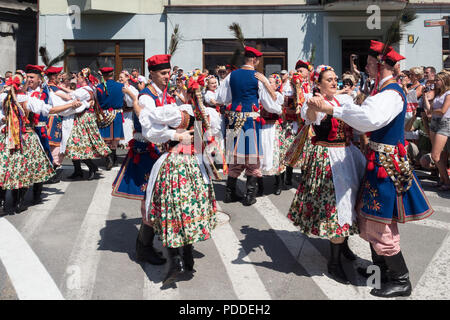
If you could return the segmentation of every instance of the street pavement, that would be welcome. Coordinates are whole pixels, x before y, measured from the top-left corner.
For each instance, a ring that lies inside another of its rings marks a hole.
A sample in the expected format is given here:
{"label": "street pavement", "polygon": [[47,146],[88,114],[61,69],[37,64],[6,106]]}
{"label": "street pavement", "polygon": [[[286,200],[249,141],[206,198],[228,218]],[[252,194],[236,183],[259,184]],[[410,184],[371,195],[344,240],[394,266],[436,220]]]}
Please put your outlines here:
{"label": "street pavement", "polygon": [[[355,300],[376,299],[368,293],[371,289],[354,270],[356,266],[367,266],[371,263],[369,245],[358,236],[351,237],[348,243],[359,259],[355,262],[343,261],[346,272],[352,283],[348,285],[338,284],[327,275],[327,259],[329,255],[329,242],[322,239],[304,237],[286,217],[301,174],[295,171],[295,186],[278,196],[272,195],[273,177],[265,178],[265,194],[252,207],[245,207],[240,203],[224,204],[225,181],[214,181],[219,208],[218,216],[219,224],[210,240],[194,245],[195,272],[183,275],[175,285],[163,289],[161,282],[169,265],[157,266],[135,262],[135,243],[141,221],[140,214],[140,201],[111,197],[111,185],[119,168],[108,171],[101,170],[98,179],[91,181],[69,181],[65,179],[74,170],[66,160],[63,182],[44,186],[43,203],[32,207],[20,214],[0,217],[0,300],[31,299],[53,299],[94,300],[115,299],[150,300],[154,299],[223,300],[311,300]],[[418,172],[424,190],[436,212],[427,220],[400,225],[401,247],[410,271],[413,293],[408,299],[450,299],[450,192],[441,192],[433,187],[434,182],[427,172]],[[246,188],[243,176],[238,183],[241,192]],[[158,240],[154,245],[168,255]],[[32,191],[27,194],[27,201],[31,203]],[[8,206],[12,202],[8,194]]]}

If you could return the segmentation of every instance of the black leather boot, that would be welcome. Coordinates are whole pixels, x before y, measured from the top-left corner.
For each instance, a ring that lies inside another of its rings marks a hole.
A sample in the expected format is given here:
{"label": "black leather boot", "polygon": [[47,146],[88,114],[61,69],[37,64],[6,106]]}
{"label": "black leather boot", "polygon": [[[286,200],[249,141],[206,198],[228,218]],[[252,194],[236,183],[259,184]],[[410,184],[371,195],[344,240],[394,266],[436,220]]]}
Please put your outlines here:
{"label": "black leather boot", "polygon": [[292,186],[293,182],[292,184],[293,171],[293,167],[291,167],[287,166],[286,169],[286,179],[285,184],[288,186]]}
{"label": "black leather boot", "polygon": [[349,284],[350,282],[347,277],[343,269],[341,262],[341,258],[342,248],[343,244],[335,244],[330,241],[330,249],[331,253],[330,260],[328,264],[328,273],[338,282],[345,284]]}
{"label": "black leather boot", "polygon": [[89,170],[89,172],[87,180],[90,181],[94,179],[95,178],[95,174],[98,170],[98,167],[94,164],[92,160],[88,159],[89,160],[83,160],[84,163],[88,166]]}
{"label": "black leather boot", "polygon": [[225,196],[224,203],[229,203],[239,201],[243,200],[242,199],[242,197],[237,195],[236,190],[237,178],[228,177],[227,181],[226,190]]}
{"label": "black leather boot", "polygon": [[55,168],[56,172],[54,176],[45,183],[46,184],[55,184],[60,182],[62,177],[63,169],[61,168]]}
{"label": "black leather boot", "polygon": [[117,158],[116,149],[112,150],[112,158],[113,166],[115,166],[117,162]]}
{"label": "black leather boot", "polygon": [[13,212],[16,213],[20,213],[28,209],[26,208],[25,203],[25,196],[27,189],[23,188],[19,189],[15,189],[12,191],[13,199]]}
{"label": "black leather boot", "polygon": [[412,287],[409,278],[409,272],[402,254],[400,251],[399,253],[393,256],[383,256],[385,260],[387,266],[389,270],[389,279],[386,283],[382,283],[380,289],[373,288],[370,293],[375,296],[387,298],[391,297],[406,296],[411,296]]}
{"label": "black leather boot", "polygon": [[[371,254],[372,258],[373,265],[379,266],[380,270],[380,279],[381,283],[387,282],[388,280],[388,268],[385,261],[384,257],[377,254],[372,245],[370,245]],[[367,273],[367,268],[359,267],[356,269],[359,274],[365,278],[371,277],[372,273]]]}
{"label": "black leather boot", "polygon": [[246,195],[243,202],[244,207],[245,206],[250,206],[256,203],[256,192],[257,192],[256,188],[257,180],[258,178],[254,176],[248,176],[247,179],[246,188],[247,186]]}
{"label": "black leather boot", "polygon": [[355,261],[357,257],[356,256],[351,250],[348,244],[348,237],[346,237],[342,247],[342,255],[347,259],[351,261]]}
{"label": "black leather boot", "polygon": [[112,168],[113,167],[113,163],[112,154],[110,154],[104,159],[106,159],[106,163],[105,167],[107,171],[110,171]]}
{"label": "black leather boot", "polygon": [[6,199],[6,190],[0,188],[0,213],[3,213],[5,211]]}
{"label": "black leather boot", "polygon": [[183,248],[183,259],[185,267],[185,269],[189,271],[193,271],[194,262],[193,253],[193,245],[191,244],[187,245],[186,244]]}
{"label": "black leather boot", "polygon": [[153,242],[155,234],[153,228],[143,223],[142,223],[140,228],[136,242],[136,256],[137,260],[142,262],[146,262],[153,265],[161,265],[166,263],[166,259],[163,257],[161,252],[157,252],[153,246]]}
{"label": "black leather boot", "polygon": [[74,170],[73,174],[68,177],[68,179],[73,180],[80,178],[83,178],[83,172],[81,168],[81,160],[72,160],[74,168]]}
{"label": "black leather boot", "polygon": [[43,183],[35,183],[33,186],[33,205],[36,205],[42,202],[41,196],[43,188]]}
{"label": "black leather boot", "polygon": [[178,248],[168,248],[168,252],[170,257],[170,266],[167,274],[164,280],[163,281],[163,286],[166,286],[171,284],[176,281],[179,274],[184,273],[185,269],[183,260],[181,256]]}
{"label": "black leather boot", "polygon": [[276,195],[280,195],[283,187],[284,173],[275,176],[275,187],[274,194]]}
{"label": "black leather boot", "polygon": [[264,181],[263,177],[259,177],[261,178],[257,178],[257,183],[258,187],[257,192],[257,196],[259,197],[263,196],[264,192]]}

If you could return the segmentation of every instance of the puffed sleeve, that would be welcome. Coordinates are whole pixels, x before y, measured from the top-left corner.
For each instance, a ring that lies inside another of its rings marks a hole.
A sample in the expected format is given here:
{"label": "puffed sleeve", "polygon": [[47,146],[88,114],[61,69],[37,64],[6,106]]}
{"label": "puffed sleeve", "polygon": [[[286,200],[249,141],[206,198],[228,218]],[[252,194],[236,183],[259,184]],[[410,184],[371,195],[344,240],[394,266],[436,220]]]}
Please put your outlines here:
{"label": "puffed sleeve", "polygon": [[211,130],[210,134],[214,136],[218,135],[221,131],[221,123],[222,121],[219,113],[213,108],[206,108],[206,111],[209,116]]}
{"label": "puffed sleeve", "polygon": [[263,106],[265,110],[271,113],[280,114],[282,113],[282,104],[278,104],[276,100],[275,102],[272,98],[272,97],[264,85],[261,81],[258,81],[258,92],[260,101]]}
{"label": "puffed sleeve", "polygon": [[371,132],[382,128],[391,122],[403,109],[403,100],[400,94],[393,90],[387,90],[367,98],[361,106],[357,105],[352,102],[348,102],[340,107],[333,108],[333,116],[342,120],[352,127],[361,132]]}
{"label": "puffed sleeve", "polygon": [[216,100],[218,104],[226,105],[232,102],[232,96],[230,84],[230,75],[228,75],[223,82],[222,82],[217,90],[217,100]]}
{"label": "puffed sleeve", "polygon": [[301,118],[305,120],[305,124],[308,125],[312,124],[319,125],[320,125],[321,121],[325,118],[326,114],[322,112],[318,112],[315,121],[310,120],[307,115],[307,112],[309,108],[307,103],[309,99],[313,97],[314,96],[310,93],[306,94],[305,95],[305,101],[301,109]]}
{"label": "puffed sleeve", "polygon": [[[129,107],[133,107],[133,100],[128,94],[124,94],[124,101],[128,108]],[[137,89],[134,87],[130,85],[129,87],[128,85],[128,89],[130,89],[130,90],[135,97],[138,97],[139,93]]]}
{"label": "puffed sleeve", "polygon": [[47,104],[43,101],[34,97],[30,97],[28,100],[27,107],[29,110],[36,114],[40,114],[44,116],[48,116],[51,109],[51,105]]}

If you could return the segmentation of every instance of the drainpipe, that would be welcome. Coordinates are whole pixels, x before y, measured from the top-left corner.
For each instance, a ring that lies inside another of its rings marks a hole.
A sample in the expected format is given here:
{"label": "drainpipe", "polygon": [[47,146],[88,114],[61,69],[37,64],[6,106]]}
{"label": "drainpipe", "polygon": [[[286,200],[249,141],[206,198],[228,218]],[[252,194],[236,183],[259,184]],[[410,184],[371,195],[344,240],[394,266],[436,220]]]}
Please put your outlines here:
{"label": "drainpipe", "polygon": [[40,64],[38,63],[39,55],[39,25],[40,7],[40,0],[37,0],[37,14],[36,21],[37,19],[36,36],[36,64]]}

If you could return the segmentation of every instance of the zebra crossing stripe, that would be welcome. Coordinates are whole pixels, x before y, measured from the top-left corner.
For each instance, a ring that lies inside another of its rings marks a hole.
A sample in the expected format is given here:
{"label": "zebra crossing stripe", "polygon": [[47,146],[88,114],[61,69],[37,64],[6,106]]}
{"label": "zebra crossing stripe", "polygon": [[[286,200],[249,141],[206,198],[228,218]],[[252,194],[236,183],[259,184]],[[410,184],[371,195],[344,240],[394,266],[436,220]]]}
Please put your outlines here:
{"label": "zebra crossing stripe", "polygon": [[[238,299],[245,300],[270,300],[271,296],[266,289],[257,272],[247,255],[242,259],[250,264],[238,264],[231,262],[239,256],[239,252],[243,250],[239,240],[230,225],[226,223],[216,227],[212,236],[212,238],[224,265],[236,295]],[[218,210],[223,211],[218,205]]]}
{"label": "zebra crossing stripe", "polygon": [[4,265],[13,286],[19,299],[24,300],[65,300],[55,283],[39,259],[19,232],[15,229],[13,225],[4,218],[0,218],[0,259]]}
{"label": "zebra crossing stripe", "polygon": [[44,203],[39,205],[33,206],[33,210],[29,210],[29,213],[27,213],[27,218],[23,226],[20,230],[25,239],[29,240],[34,236],[45,223],[52,212],[56,207],[59,201],[64,195],[70,183],[62,181],[57,184],[58,192],[53,194]]}
{"label": "zebra crossing stripe", "polygon": [[100,260],[100,253],[98,249],[101,239],[100,230],[105,227],[106,222],[109,212],[112,198],[111,193],[111,186],[116,174],[113,172],[106,172],[103,177],[98,183],[93,197],[87,211],[74,244],[74,246],[70,255],[66,274],[63,280],[63,287],[65,287],[65,298],[73,300],[86,300],[91,299],[94,288],[98,264]]}

